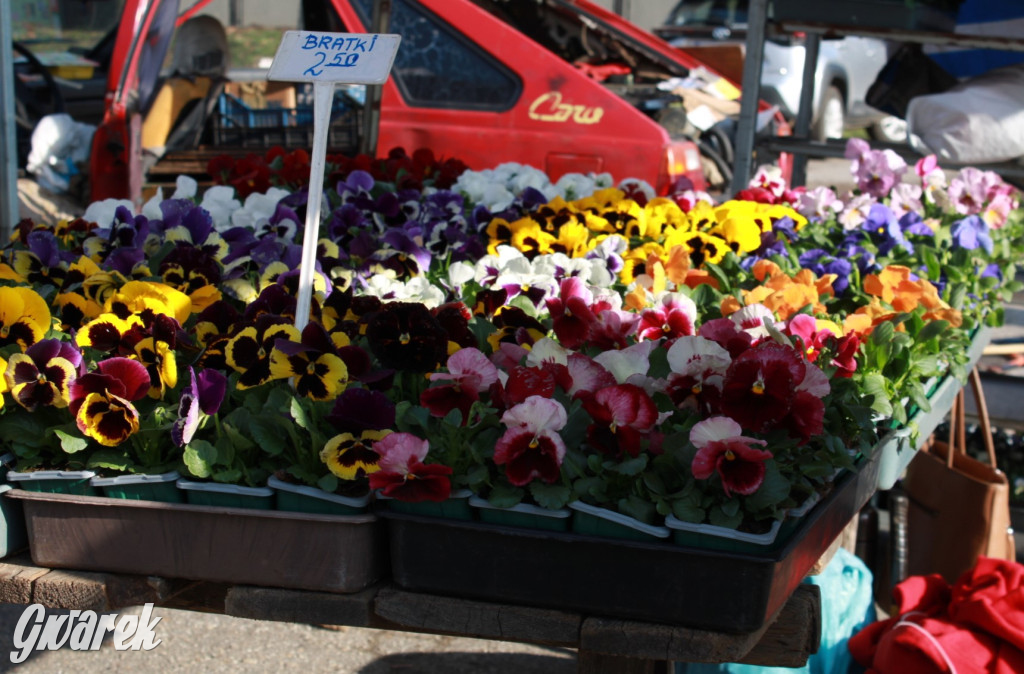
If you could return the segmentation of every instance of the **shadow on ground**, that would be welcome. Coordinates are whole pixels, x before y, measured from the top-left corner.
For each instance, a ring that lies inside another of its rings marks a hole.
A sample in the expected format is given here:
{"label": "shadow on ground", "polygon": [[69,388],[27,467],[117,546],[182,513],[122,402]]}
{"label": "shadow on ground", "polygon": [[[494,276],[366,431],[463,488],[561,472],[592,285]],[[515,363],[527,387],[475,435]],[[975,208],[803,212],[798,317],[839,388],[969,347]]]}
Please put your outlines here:
{"label": "shadow on ground", "polygon": [[447,674],[526,674],[530,673],[559,674],[573,674],[577,670],[575,657],[566,657],[573,652],[565,650],[561,657],[526,654],[452,652],[440,653],[404,653],[383,656],[359,670],[359,674],[424,674],[440,672]]}

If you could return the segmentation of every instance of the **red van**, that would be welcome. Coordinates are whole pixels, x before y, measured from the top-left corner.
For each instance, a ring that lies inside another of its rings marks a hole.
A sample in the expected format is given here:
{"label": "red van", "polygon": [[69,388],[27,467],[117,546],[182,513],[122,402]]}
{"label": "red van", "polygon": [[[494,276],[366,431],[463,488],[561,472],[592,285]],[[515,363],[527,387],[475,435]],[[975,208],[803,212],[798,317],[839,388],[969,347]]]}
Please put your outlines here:
{"label": "red van", "polygon": [[[488,168],[508,160],[543,168],[553,180],[568,172],[609,172],[616,178],[641,177],[662,193],[682,177],[701,190],[707,187],[701,150],[708,148],[686,119],[677,95],[656,86],[663,81],[684,80],[701,64],[648,32],[585,0],[544,0],[530,3],[501,0],[392,0],[389,31],[403,36],[389,80],[383,85],[376,147],[381,155],[393,147],[431,148],[437,156],[457,157],[473,168]],[[147,167],[142,149],[143,123],[157,97],[173,30],[206,3],[202,0],[180,17],[172,0],[125,0],[123,18],[113,38],[103,120],[94,136],[91,154],[91,199],[111,197],[141,199]],[[301,0],[294,12],[309,30],[370,33],[375,0]],[[201,147],[203,155],[239,150],[198,131],[172,154],[178,162]],[[207,111],[206,122],[218,114],[215,101],[200,101]]]}

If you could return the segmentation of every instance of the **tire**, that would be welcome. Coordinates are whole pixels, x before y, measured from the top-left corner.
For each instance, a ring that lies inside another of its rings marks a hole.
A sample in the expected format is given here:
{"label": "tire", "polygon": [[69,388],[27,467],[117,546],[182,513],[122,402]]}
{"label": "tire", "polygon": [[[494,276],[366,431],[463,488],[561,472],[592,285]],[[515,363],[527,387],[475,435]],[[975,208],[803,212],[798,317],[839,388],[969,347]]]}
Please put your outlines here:
{"label": "tire", "polygon": [[891,143],[904,143],[907,139],[907,124],[905,120],[894,116],[888,116],[874,123],[869,129],[869,133],[874,140]]}
{"label": "tire", "polygon": [[845,110],[844,101],[841,93],[835,86],[831,86],[825,91],[820,108],[810,131],[811,139],[817,141],[823,141],[829,138],[842,138],[845,122]]}

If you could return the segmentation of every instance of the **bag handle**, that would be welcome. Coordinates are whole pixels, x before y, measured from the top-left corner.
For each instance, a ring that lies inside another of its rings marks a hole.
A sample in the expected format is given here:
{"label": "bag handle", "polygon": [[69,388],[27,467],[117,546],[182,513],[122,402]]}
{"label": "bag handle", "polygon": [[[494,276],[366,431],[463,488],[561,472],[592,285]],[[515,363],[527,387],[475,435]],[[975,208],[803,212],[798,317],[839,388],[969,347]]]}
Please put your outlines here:
{"label": "bag handle", "polygon": [[[996,457],[989,416],[979,371],[975,366],[969,376],[970,383],[980,424],[980,431],[992,467],[997,468]],[[949,446],[952,450],[947,453],[946,461],[948,467],[952,468],[954,450],[966,455],[966,442],[965,403],[964,388],[956,394],[950,416]]]}

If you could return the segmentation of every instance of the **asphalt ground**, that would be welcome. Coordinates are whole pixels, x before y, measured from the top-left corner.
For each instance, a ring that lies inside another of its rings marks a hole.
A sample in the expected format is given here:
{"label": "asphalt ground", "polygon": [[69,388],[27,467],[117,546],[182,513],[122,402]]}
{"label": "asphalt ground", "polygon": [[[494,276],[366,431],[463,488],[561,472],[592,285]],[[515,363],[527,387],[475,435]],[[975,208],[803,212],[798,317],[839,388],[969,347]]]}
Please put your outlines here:
{"label": "asphalt ground", "polygon": [[[15,648],[15,631],[25,606],[0,603],[0,672],[17,670],[21,674],[159,673],[170,674],[198,672],[230,674],[284,672],[355,674],[566,674],[577,671],[574,650],[493,641],[346,627],[327,628],[315,625],[258,621],[197,612],[156,608],[153,615],[162,618],[152,631],[162,642],[150,651],[116,651],[109,636],[97,652],[75,651],[66,646],[56,651],[33,652],[23,664],[11,665],[10,654]],[[851,186],[847,159],[826,159],[809,161],[808,184],[823,184],[842,188]],[[47,611],[47,615],[67,614],[61,611]]]}

